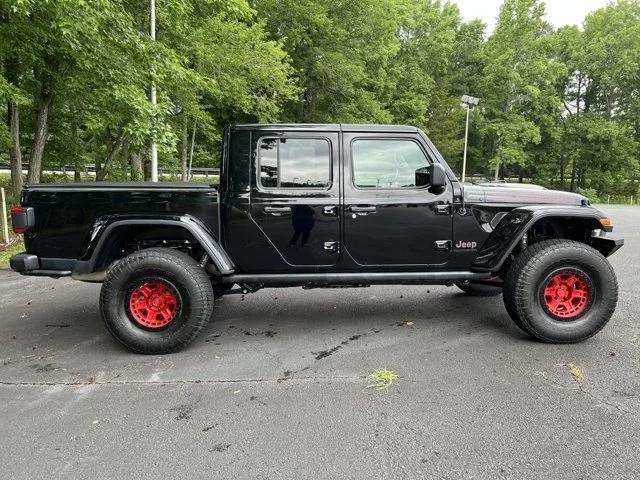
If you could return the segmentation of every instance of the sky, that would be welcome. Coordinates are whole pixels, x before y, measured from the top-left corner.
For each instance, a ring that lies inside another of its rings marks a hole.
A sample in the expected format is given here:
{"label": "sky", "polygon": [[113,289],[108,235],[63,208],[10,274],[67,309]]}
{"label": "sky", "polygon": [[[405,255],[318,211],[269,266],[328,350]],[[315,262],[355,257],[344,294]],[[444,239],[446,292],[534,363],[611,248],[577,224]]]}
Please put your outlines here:
{"label": "sky", "polygon": [[[580,25],[588,13],[599,8],[606,6],[611,0],[546,0],[547,20],[557,28],[566,25]],[[487,33],[492,32],[495,25],[495,20],[497,16],[503,0],[451,0],[459,6],[462,16],[466,20],[470,20],[474,18],[481,18],[487,25]]]}

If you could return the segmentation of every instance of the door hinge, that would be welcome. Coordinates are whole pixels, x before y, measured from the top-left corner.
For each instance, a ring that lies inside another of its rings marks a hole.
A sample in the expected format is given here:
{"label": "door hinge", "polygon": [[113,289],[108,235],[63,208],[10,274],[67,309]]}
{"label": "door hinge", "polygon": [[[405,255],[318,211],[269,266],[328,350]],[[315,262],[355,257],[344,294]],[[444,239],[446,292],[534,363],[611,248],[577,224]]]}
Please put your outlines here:
{"label": "door hinge", "polygon": [[339,242],[331,241],[325,241],[323,246],[323,250],[326,252],[338,252],[339,250]]}
{"label": "door hinge", "polygon": [[451,240],[436,240],[434,243],[434,248],[435,250],[444,251],[450,251],[451,249]]}

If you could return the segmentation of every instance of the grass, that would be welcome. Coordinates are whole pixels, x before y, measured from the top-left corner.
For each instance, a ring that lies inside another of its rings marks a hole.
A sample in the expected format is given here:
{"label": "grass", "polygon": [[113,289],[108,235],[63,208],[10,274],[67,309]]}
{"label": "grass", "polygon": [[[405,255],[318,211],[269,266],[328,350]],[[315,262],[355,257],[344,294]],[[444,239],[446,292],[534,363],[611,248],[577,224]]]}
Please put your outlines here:
{"label": "grass", "polygon": [[24,251],[24,244],[21,240],[16,242],[5,245],[0,244],[0,268],[4,268],[8,267],[10,257],[16,254]]}
{"label": "grass", "polygon": [[568,368],[569,372],[574,380],[579,383],[583,381],[584,380],[584,376],[581,370],[573,363],[568,363],[563,365],[564,367]]}
{"label": "grass", "polygon": [[394,371],[384,368],[374,370],[368,377],[373,383],[365,387],[365,389],[372,388],[378,390],[387,390],[394,382],[401,377]]}

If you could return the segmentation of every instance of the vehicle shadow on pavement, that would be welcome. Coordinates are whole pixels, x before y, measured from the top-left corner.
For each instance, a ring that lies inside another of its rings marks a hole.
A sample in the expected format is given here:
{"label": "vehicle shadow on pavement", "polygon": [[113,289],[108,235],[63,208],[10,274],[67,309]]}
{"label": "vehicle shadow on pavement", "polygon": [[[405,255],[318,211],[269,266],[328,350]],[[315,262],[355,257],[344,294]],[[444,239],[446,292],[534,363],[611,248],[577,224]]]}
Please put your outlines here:
{"label": "vehicle shadow on pavement", "polygon": [[[338,367],[351,355],[380,356],[380,352],[404,350],[416,351],[478,341],[486,342],[486,336],[501,344],[529,340],[511,321],[505,311],[500,297],[486,298],[468,297],[452,288],[430,287],[384,288],[303,291],[299,288],[283,289],[266,289],[251,295],[231,295],[216,301],[212,321],[189,348],[175,355],[149,356],[132,354],[110,337],[103,325],[98,307],[98,290],[97,286],[62,283],[51,293],[43,292],[29,301],[15,301],[3,309],[3,333],[0,337],[1,356],[0,378],[66,381],[95,376],[93,372],[114,372],[124,369],[135,376],[151,370],[166,371],[173,368],[176,359],[181,358],[181,368],[196,372],[198,363],[221,357],[221,368],[215,375],[233,378],[252,376],[260,371],[262,376],[285,375],[289,365],[299,371],[326,362],[330,357]],[[72,295],[75,301],[55,301]]]}
{"label": "vehicle shadow on pavement", "polygon": [[402,294],[388,293],[379,287],[343,295],[341,291],[329,290],[301,294],[301,289],[273,289],[242,297],[236,296],[225,297],[217,301],[212,321],[205,330],[205,336],[215,331],[233,328],[246,332],[273,331],[285,330],[290,337],[300,333],[323,333],[337,326],[342,329],[363,330],[407,326],[415,329],[424,328],[431,332],[442,330],[451,335],[466,334],[472,331],[489,334],[497,334],[516,339],[528,339],[513,323],[504,309],[501,297],[484,298],[467,296],[451,288],[441,287],[419,290],[417,286]]}

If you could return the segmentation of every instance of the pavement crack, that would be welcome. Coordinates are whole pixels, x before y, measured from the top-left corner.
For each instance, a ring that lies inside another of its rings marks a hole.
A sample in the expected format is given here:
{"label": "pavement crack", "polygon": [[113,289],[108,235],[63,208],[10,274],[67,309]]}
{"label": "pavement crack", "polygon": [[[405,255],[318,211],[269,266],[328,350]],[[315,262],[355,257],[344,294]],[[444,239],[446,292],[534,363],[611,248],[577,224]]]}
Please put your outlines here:
{"label": "pavement crack", "polygon": [[607,397],[602,398],[595,394],[587,390],[581,385],[579,387],[579,391],[603,404],[613,408],[623,413],[634,415],[636,414],[636,412],[630,411],[618,404],[610,402]]}
{"label": "pavement crack", "polygon": [[549,378],[542,372],[538,372],[537,375],[541,378],[543,382],[550,386],[564,390],[570,391],[579,392],[599,402],[599,404],[608,406],[622,413],[629,414],[634,416],[638,413],[627,409],[620,405],[612,402],[608,400],[608,397],[601,397],[588,390],[582,385],[569,386],[563,385]]}

